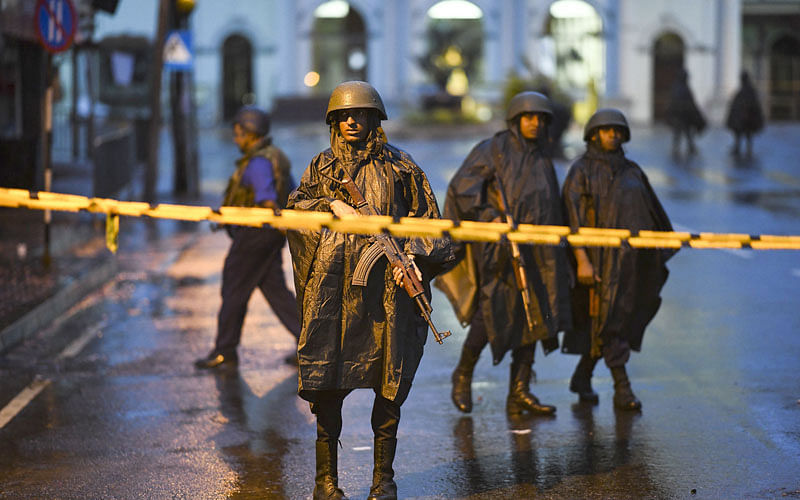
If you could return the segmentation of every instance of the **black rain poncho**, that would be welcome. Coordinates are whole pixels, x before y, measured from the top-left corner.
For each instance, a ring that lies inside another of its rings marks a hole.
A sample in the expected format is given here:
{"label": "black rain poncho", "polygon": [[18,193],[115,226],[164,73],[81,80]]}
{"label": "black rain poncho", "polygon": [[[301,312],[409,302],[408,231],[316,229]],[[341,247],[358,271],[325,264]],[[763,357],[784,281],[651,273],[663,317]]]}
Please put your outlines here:
{"label": "black rain poncho", "polygon": [[[288,238],[292,259],[298,303],[301,310],[302,331],[298,346],[299,372],[299,396],[314,403],[314,390],[373,388],[386,398],[394,401],[401,379],[412,381],[421,359],[428,327],[404,289],[394,283],[391,270],[385,258],[381,258],[372,269],[365,287],[351,284],[353,271],[362,253],[371,242],[369,236],[323,231],[289,231]],[[334,179],[341,179],[342,169],[346,169],[369,204],[382,215],[439,218],[439,209],[425,174],[406,153],[378,139],[374,131],[370,135],[368,151],[358,156],[349,155],[340,135],[332,130],[332,147],[315,156],[302,177],[299,187],[290,196],[287,208],[316,211],[330,211],[330,203],[337,199],[354,204]],[[399,241],[406,252],[415,256],[429,295],[429,280],[455,258],[448,239],[413,238]]]}
{"label": "black rain poncho", "polygon": [[741,80],[741,88],[739,89],[731,102],[726,121],[727,128],[737,133],[756,133],[763,129],[764,123],[763,114],[757,92],[750,81],[749,77],[743,76]]}
{"label": "black rain poncho", "polygon": [[677,76],[670,89],[666,112],[666,121],[673,129],[680,130],[690,130],[699,133],[703,132],[707,124],[705,118],[696,104],[693,94],[688,84],[688,76],[684,69]]}
{"label": "black rain poncho", "polygon": [[[532,306],[537,325],[532,333],[527,326],[522,299],[515,280],[509,243],[488,243],[459,244],[457,252],[462,259],[453,270],[437,278],[436,285],[448,296],[463,326],[469,324],[477,307],[481,307],[495,364],[499,363],[508,350],[542,341],[546,353],[558,348],[557,332],[570,328],[570,272],[565,248],[540,245],[519,245],[527,271]],[[492,221],[503,213],[496,189],[495,174],[500,176],[514,220],[518,223],[545,225],[565,225],[566,221],[553,164],[534,144],[521,138],[517,124],[499,133],[477,145],[467,157],[449,184],[444,211],[444,217],[463,220]]]}
{"label": "black rain poncho", "polygon": [[[565,333],[562,351],[575,354],[592,354],[599,357],[599,350],[604,340],[614,337],[625,339],[633,350],[640,351],[645,328],[657,312],[661,302],[660,292],[669,274],[665,264],[675,250],[602,247],[587,247],[586,252],[601,282],[595,288],[600,295],[599,313],[594,323],[589,315],[589,287],[578,284],[573,291],[573,330]],[[672,226],[645,174],[637,164],[627,159],[621,149],[612,153],[601,152],[593,143],[589,143],[588,151],[571,166],[563,187],[563,194],[570,225],[573,231],[581,227],[621,228],[631,230],[634,234],[640,230],[672,231]]]}

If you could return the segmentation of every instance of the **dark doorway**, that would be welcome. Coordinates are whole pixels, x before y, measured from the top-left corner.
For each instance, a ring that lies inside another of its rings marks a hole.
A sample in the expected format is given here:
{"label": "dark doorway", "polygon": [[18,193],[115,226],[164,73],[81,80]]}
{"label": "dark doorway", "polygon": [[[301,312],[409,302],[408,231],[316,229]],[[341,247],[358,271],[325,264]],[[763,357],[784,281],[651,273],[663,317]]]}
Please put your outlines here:
{"label": "dark doorway", "polygon": [[319,79],[315,82],[311,81],[314,93],[328,95],[335,86],[344,81],[353,80],[366,80],[368,66],[366,28],[363,18],[357,10],[345,2],[326,2],[318,7],[316,11],[312,37],[313,43],[312,53],[313,69]]}
{"label": "dark doorway", "polygon": [[800,119],[800,40],[791,36],[783,36],[772,45],[770,53],[770,80],[769,113],[770,119],[777,120],[795,120]]}
{"label": "dark doorway", "polygon": [[222,52],[223,90],[222,88],[223,120],[230,120],[242,105],[254,103],[252,69],[252,45],[248,39],[240,35],[231,35],[223,43]]}
{"label": "dark doorway", "polygon": [[653,121],[663,121],[671,87],[678,73],[684,66],[685,45],[680,36],[674,33],[664,33],[655,41],[653,49]]}

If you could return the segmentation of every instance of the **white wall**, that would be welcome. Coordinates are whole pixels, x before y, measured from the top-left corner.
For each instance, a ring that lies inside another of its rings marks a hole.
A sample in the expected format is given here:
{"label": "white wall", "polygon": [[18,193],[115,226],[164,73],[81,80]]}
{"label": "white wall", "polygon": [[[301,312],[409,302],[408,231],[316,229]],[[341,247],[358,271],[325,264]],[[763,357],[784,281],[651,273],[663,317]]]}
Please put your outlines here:
{"label": "white wall", "polygon": [[651,0],[644,2],[637,0],[620,0],[620,103],[627,107],[625,111],[633,122],[650,122],[652,117],[653,61],[653,47],[656,39],[664,32],[674,32],[682,38],[686,47],[685,64],[689,77],[689,84],[699,105],[712,120],[718,121],[720,113],[719,95],[736,86],[738,70],[740,35],[740,0]]}
{"label": "white wall", "polygon": [[[652,112],[652,48],[657,37],[665,31],[675,32],[682,37],[687,48],[685,59],[695,97],[713,121],[720,119],[724,103],[737,86],[740,64],[741,32],[741,0],[585,0],[593,5],[603,19],[604,29],[617,30],[606,35],[606,80],[614,83],[604,103],[620,106],[633,122],[650,122]],[[196,60],[195,71],[200,123],[205,125],[214,123],[221,114],[221,46],[227,36],[238,33],[249,37],[254,49],[254,87],[258,104],[269,108],[275,96],[308,94],[302,78],[311,68],[311,33],[314,9],[325,0],[238,0],[234,1],[199,1],[192,16]],[[425,18],[427,11],[438,0],[350,0],[364,18],[368,34],[369,79],[381,92],[385,101],[399,103],[414,99],[425,78],[414,61],[425,49]],[[524,55],[536,62],[551,0],[471,0],[484,11],[485,94],[499,96],[506,76],[511,68],[519,68]],[[123,33],[153,37],[156,27],[158,0],[122,0],[115,15],[98,14],[96,38]]]}

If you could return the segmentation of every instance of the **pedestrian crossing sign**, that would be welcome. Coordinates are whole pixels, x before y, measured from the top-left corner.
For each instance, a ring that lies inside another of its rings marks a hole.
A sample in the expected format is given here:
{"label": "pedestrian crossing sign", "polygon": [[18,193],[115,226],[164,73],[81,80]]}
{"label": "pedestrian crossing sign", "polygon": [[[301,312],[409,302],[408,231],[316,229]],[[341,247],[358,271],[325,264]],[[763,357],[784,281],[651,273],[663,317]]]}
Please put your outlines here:
{"label": "pedestrian crossing sign", "polygon": [[168,33],[165,41],[163,54],[164,60],[164,67],[167,69],[181,71],[190,70],[192,67],[193,56],[191,42],[191,33],[187,30],[173,30]]}

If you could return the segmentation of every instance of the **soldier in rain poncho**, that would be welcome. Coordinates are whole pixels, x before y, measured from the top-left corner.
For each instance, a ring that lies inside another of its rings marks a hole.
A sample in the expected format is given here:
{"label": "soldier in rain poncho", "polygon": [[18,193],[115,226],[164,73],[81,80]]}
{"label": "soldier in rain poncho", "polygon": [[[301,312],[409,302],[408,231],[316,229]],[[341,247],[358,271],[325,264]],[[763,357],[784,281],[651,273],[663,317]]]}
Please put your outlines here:
{"label": "soldier in rain poncho", "polygon": [[[640,351],[645,327],[655,315],[661,303],[660,292],[668,276],[666,261],[674,254],[674,250],[595,247],[575,248],[574,252],[578,284],[573,291],[573,308],[574,328],[565,334],[562,348],[564,352],[582,355],[571,380],[570,390],[579,394],[581,400],[597,403],[598,397],[591,387],[592,372],[600,357],[604,358],[614,380],[614,403],[617,408],[636,411],[642,406],[632,391],[625,367],[631,350]],[[585,128],[584,137],[588,151],[572,165],[563,186],[563,196],[571,228],[588,227],[627,229],[634,233],[641,230],[672,231],[671,224],[641,168],[625,157],[621,144],[630,139],[630,130],[623,114],[616,109],[600,109],[591,117]]]}
{"label": "soldier in rain poncho", "polygon": [[[423,352],[428,326],[416,309],[415,303],[398,284],[398,270],[389,267],[385,258],[378,261],[369,275],[366,287],[352,284],[353,273],[361,255],[372,242],[368,236],[322,231],[291,231],[289,235],[298,301],[301,309],[302,330],[298,348],[299,372],[299,395],[310,402],[317,421],[315,498],[344,498],[337,484],[337,447],[342,424],[342,401],[352,389],[371,388],[376,392],[371,421],[374,432],[374,470],[369,499],[397,498],[393,464],[401,406],[408,394]],[[357,213],[350,198],[339,182],[346,176],[352,179],[370,206],[382,215],[401,217],[439,218],[439,210],[426,176],[408,154],[386,143],[380,124],[386,115],[380,96],[374,88],[365,82],[345,82],[336,87],[330,98],[326,119],[330,127],[330,148],[315,156],[306,170],[296,191],[290,197],[288,208],[317,211],[330,211],[339,216]],[[447,239],[412,238],[400,242],[405,252],[414,257],[429,296],[428,281],[455,258]]]}
{"label": "soldier in rain poncho", "polygon": [[[471,386],[473,369],[483,348],[490,344],[494,364],[499,364],[507,351],[512,352],[507,410],[511,415],[525,411],[537,414],[553,414],[556,408],[540,402],[529,390],[536,341],[541,341],[546,353],[558,347],[557,332],[569,328],[569,269],[566,249],[557,247],[538,245],[519,245],[521,256],[525,266],[534,327],[529,329],[521,293],[517,288],[509,243],[505,242],[482,242],[461,245],[458,254],[463,258],[455,269],[437,279],[436,286],[447,294],[462,324],[471,324],[459,362],[453,374],[452,399],[459,411],[470,412],[472,407]],[[552,116],[552,109],[548,98],[538,92],[521,92],[510,101],[507,116],[508,128],[477,145],[467,157],[450,183],[445,204],[445,217],[463,220],[502,222],[506,220],[499,194],[502,187],[514,223],[561,225],[566,223],[557,180],[551,160],[542,148],[547,144],[546,127]]]}

